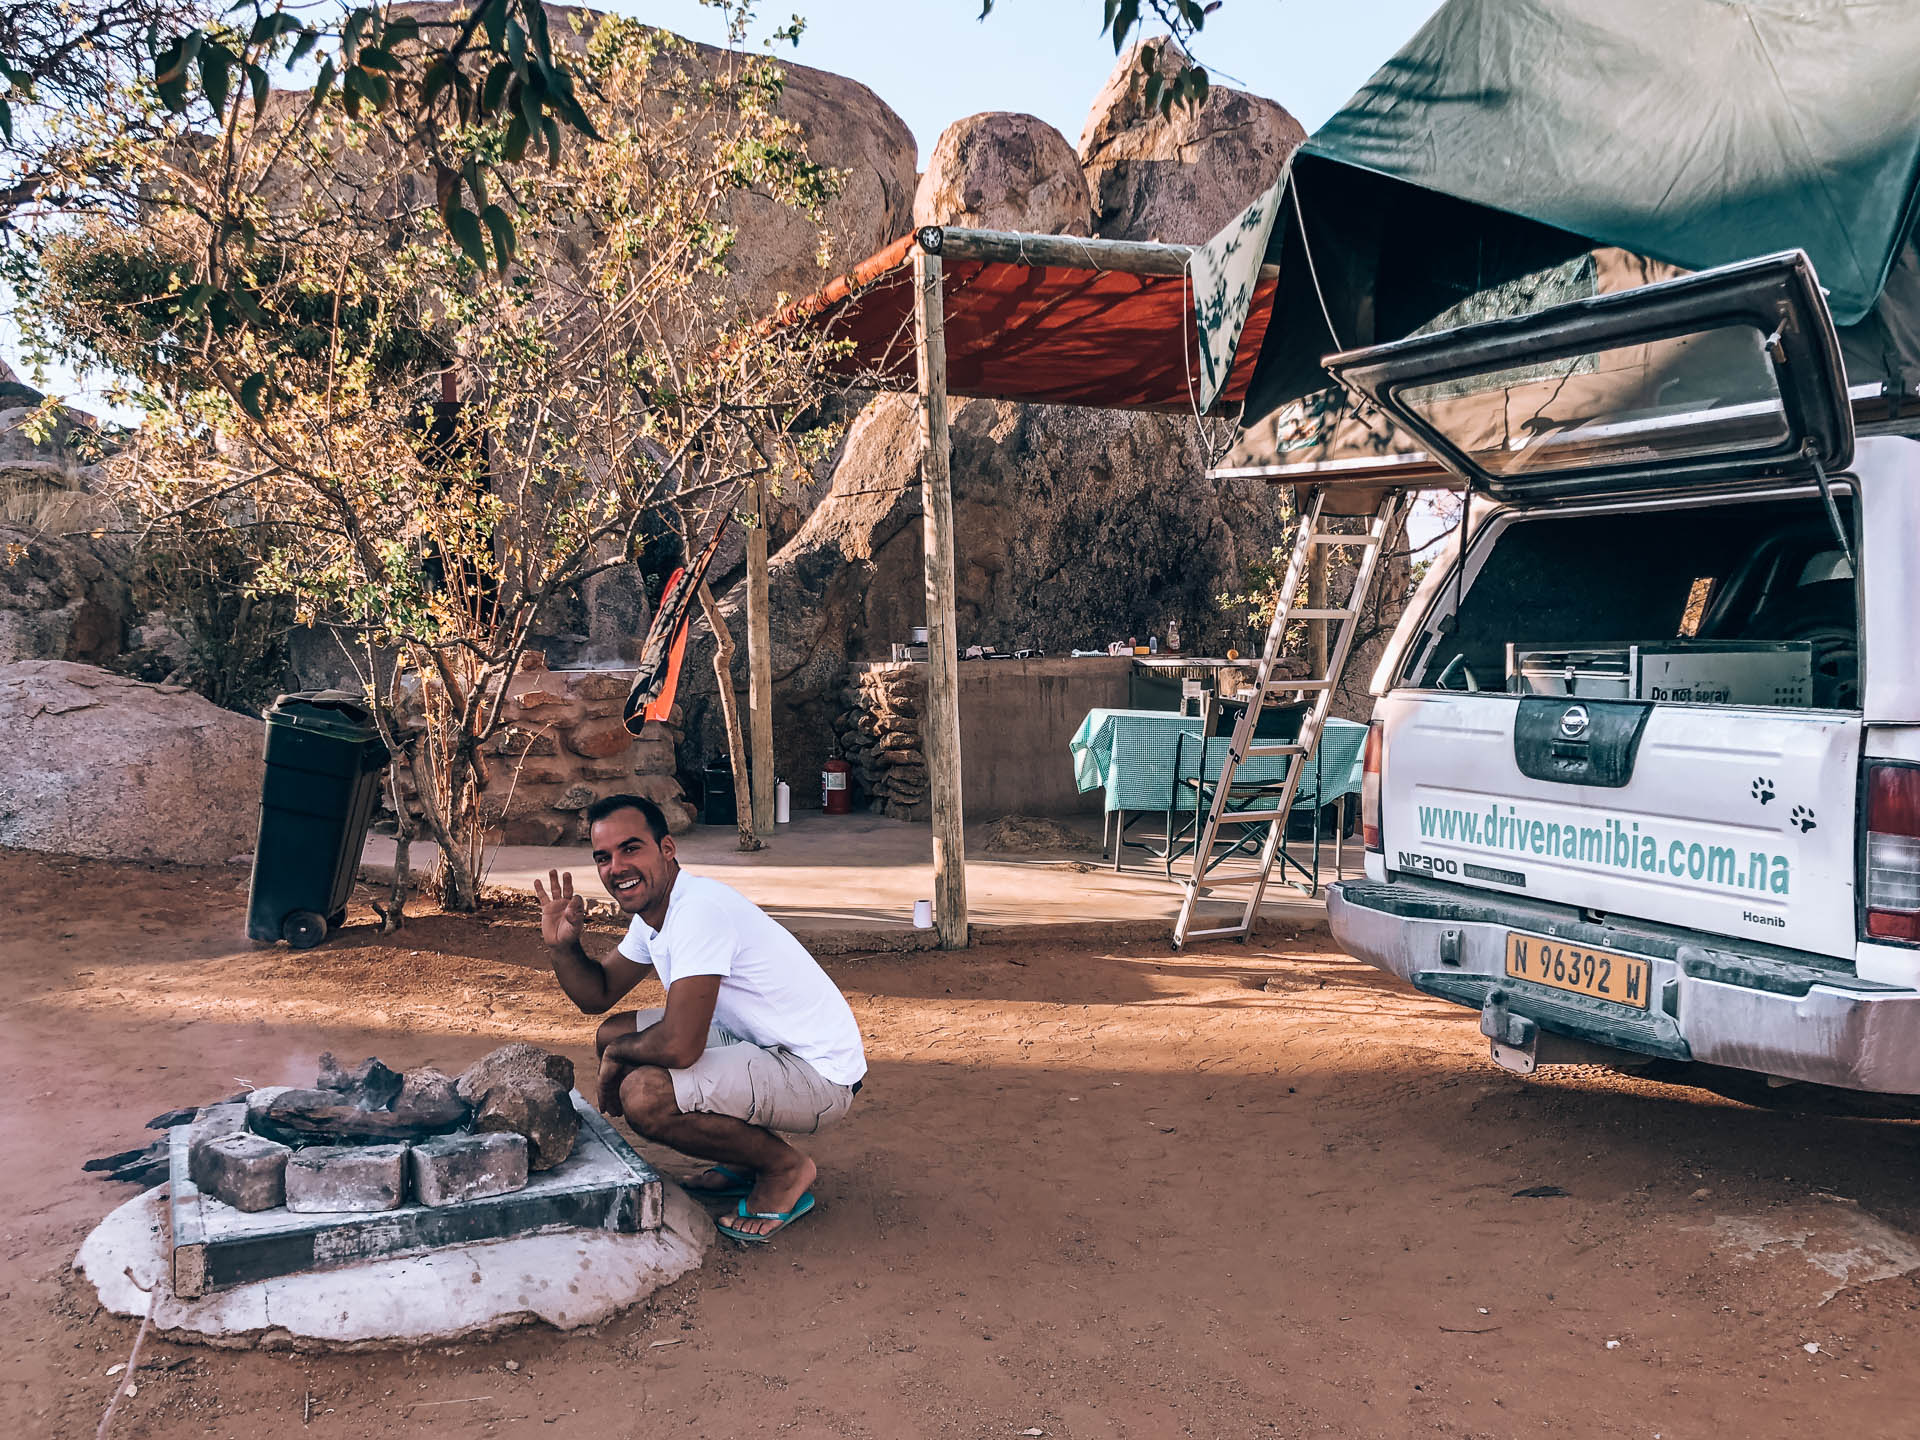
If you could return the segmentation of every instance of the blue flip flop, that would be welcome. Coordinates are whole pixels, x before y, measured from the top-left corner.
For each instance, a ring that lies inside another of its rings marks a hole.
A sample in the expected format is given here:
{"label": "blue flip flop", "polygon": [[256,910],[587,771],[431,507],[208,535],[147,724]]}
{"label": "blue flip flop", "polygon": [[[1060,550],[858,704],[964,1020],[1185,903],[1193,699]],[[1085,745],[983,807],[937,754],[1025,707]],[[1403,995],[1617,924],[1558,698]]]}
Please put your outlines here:
{"label": "blue flip flop", "polygon": [[764,1244],[795,1221],[814,1210],[816,1202],[812,1192],[804,1192],[791,1210],[784,1212],[751,1212],[744,1198],[739,1201],[736,1211],[738,1219],[771,1219],[779,1222],[774,1230],[763,1233],[746,1232],[729,1225],[725,1219],[716,1221],[716,1229],[739,1242],[750,1244]]}
{"label": "blue flip flop", "polygon": [[751,1172],[743,1171],[733,1167],[716,1163],[708,1166],[708,1171],[717,1173],[727,1177],[730,1183],[720,1187],[703,1187],[685,1186],[688,1194],[700,1197],[733,1200],[749,1194],[757,1177]]}

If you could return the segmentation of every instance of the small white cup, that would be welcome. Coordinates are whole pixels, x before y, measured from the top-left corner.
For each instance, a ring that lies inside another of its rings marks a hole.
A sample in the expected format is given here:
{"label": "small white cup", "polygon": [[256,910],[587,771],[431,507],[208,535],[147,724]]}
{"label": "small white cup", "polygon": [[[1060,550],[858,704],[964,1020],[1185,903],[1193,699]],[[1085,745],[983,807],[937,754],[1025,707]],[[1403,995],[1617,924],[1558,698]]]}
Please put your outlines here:
{"label": "small white cup", "polygon": [[930,900],[923,899],[915,901],[913,915],[913,922],[915,929],[926,930],[933,928],[932,904]]}

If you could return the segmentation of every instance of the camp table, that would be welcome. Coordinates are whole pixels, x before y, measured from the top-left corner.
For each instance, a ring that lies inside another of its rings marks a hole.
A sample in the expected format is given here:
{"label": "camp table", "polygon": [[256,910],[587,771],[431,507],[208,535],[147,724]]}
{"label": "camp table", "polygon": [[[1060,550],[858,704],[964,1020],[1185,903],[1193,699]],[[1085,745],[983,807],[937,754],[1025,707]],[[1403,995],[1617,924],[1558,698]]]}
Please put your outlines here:
{"label": "camp table", "polygon": [[[1153,847],[1123,840],[1126,827],[1145,813],[1161,813],[1171,823],[1177,812],[1193,810],[1195,787],[1181,782],[1197,775],[1201,753],[1202,717],[1166,711],[1098,709],[1090,710],[1069,743],[1077,786],[1082,792],[1103,788],[1105,814],[1112,819],[1114,869],[1119,870],[1123,844],[1151,851]],[[1359,759],[1366,728],[1353,722],[1329,719],[1320,741],[1320,766],[1308,768],[1295,803],[1328,804],[1360,789]],[[1284,780],[1287,757],[1257,757],[1238,767],[1237,780],[1248,782]],[[1208,771],[1217,775],[1228,737],[1213,737],[1206,747]],[[1326,778],[1323,785],[1311,784],[1317,769]],[[1165,850],[1152,851],[1164,860]],[[1193,737],[1182,745],[1181,735]]]}

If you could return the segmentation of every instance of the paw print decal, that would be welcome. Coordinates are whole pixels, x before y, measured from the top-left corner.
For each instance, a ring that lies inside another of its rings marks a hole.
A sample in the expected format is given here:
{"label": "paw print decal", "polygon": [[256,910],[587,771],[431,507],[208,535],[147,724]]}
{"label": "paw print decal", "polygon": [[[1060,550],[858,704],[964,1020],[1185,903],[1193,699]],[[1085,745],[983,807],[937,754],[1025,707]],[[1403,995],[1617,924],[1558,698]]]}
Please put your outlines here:
{"label": "paw print decal", "polygon": [[1763,806],[1773,798],[1776,792],[1770,779],[1763,777],[1758,777],[1752,782],[1751,793]]}
{"label": "paw print decal", "polygon": [[1803,834],[1811,831],[1816,825],[1814,814],[1811,810],[1803,806],[1794,806],[1790,815],[1790,823],[1800,829]]}

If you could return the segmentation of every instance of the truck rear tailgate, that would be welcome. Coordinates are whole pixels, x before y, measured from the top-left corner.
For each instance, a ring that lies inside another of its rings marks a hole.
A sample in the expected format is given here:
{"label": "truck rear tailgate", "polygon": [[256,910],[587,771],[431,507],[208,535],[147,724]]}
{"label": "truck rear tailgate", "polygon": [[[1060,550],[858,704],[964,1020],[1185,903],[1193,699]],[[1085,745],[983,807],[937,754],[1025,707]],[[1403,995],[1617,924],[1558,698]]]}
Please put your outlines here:
{"label": "truck rear tailgate", "polygon": [[1538,731],[1539,714],[1523,724],[1521,696],[1398,691],[1381,698],[1376,714],[1384,724],[1383,836],[1387,869],[1846,958],[1855,950],[1855,805],[1861,747],[1861,722],[1839,712],[1664,704],[1639,706],[1639,730],[1624,785],[1569,784],[1524,774],[1515,730]]}

